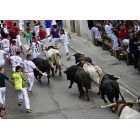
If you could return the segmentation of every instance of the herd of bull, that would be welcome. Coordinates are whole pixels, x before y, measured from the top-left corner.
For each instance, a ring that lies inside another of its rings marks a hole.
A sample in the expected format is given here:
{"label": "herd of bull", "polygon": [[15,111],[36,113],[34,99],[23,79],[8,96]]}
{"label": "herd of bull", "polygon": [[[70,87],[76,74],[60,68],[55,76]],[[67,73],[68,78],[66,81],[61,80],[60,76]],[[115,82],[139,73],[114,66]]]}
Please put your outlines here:
{"label": "herd of bull", "polygon": [[[70,84],[68,88],[72,88],[73,83],[76,83],[80,94],[79,97],[80,98],[86,93],[87,100],[90,101],[89,94],[88,95],[90,88],[91,90],[91,84],[92,82],[96,84],[99,88],[98,96],[99,95],[101,94],[101,98],[103,99],[105,103],[108,103],[106,99],[105,98],[106,95],[111,104],[105,106],[101,106],[101,108],[106,108],[108,107],[112,109],[112,112],[118,111],[118,115],[122,118],[140,118],[140,113],[130,108],[134,105],[132,104],[138,103],[140,108],[140,103],[139,98],[133,101],[125,101],[120,91],[119,85],[117,81],[120,77],[115,76],[110,74],[103,74],[102,70],[91,61],[93,60],[89,57],[84,56],[86,55],[79,53],[77,53],[70,55],[75,57],[75,64],[71,66],[65,70],[62,70],[61,65],[61,56],[58,50],[52,46],[47,47],[47,54],[46,52],[47,59],[40,58],[36,58],[32,60],[38,68],[43,72],[47,72],[48,83],[50,84],[50,80],[51,75],[54,77],[58,70],[59,72],[59,76],[62,76],[62,71],[66,74],[67,78],[70,82]],[[41,82],[41,78],[42,76],[38,71],[34,70],[35,78],[40,82]],[[122,99],[120,102],[119,98],[119,94],[120,95]]]}

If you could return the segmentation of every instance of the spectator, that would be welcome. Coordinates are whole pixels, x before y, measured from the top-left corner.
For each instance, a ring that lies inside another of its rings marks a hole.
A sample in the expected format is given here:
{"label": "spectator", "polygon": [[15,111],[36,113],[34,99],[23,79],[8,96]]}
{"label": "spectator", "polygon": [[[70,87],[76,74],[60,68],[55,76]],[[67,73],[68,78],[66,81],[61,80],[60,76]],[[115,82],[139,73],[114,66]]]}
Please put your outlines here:
{"label": "spectator", "polygon": [[122,49],[124,45],[123,44],[129,45],[128,32],[128,28],[125,27],[125,24],[120,24],[119,27],[118,35],[120,44],[121,44]]}
{"label": "spectator", "polygon": [[140,44],[140,40],[139,42],[138,39],[134,37],[135,36],[131,34],[129,38],[130,38],[129,41],[129,50],[132,55],[133,55],[134,59],[134,71],[137,72],[138,72],[138,63],[139,53],[138,48],[138,44]]}
{"label": "spectator", "polygon": [[5,107],[2,105],[0,105],[0,119],[2,119],[2,118],[5,114]]}
{"label": "spectator", "polygon": [[111,23],[108,21],[105,22],[105,28],[104,26],[105,30],[105,31],[107,35],[112,41],[112,45],[113,55],[115,56],[116,55],[115,50],[117,50],[119,46],[118,41],[118,39],[116,35],[114,34],[113,29],[116,29],[116,27],[113,27]]}
{"label": "spectator", "polygon": [[62,20],[56,20],[57,25],[59,30],[61,30],[63,28],[63,24]]}
{"label": "spectator", "polygon": [[16,67],[16,72],[13,73],[11,77],[11,78],[14,82],[16,92],[17,90],[18,96],[18,106],[21,106],[23,98],[24,98],[24,99],[26,110],[27,113],[31,113],[32,111],[30,108],[30,103],[29,98],[27,92],[27,88],[25,86],[25,81],[27,80],[28,76],[26,73],[26,77],[22,72],[22,68],[19,66]]}

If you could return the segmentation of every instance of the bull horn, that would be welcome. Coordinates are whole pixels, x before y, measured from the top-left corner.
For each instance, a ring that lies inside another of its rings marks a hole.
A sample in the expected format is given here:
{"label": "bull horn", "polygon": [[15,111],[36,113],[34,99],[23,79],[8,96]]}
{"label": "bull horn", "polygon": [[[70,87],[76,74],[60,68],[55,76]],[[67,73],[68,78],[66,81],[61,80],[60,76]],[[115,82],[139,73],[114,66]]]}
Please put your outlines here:
{"label": "bull horn", "polygon": [[72,53],[71,56],[74,56],[75,54],[76,53]]}
{"label": "bull horn", "polygon": [[112,107],[118,104],[114,103],[110,103],[112,104],[109,104],[105,106],[101,106],[101,108],[104,108],[102,109]]}
{"label": "bull horn", "polygon": [[78,65],[81,63],[79,62],[77,63],[75,64]]}
{"label": "bull horn", "polygon": [[121,78],[121,74],[120,76],[113,76],[116,78],[120,79]]}
{"label": "bull horn", "polygon": [[56,46],[55,49],[57,49],[57,50],[61,48],[61,46],[59,47]]}

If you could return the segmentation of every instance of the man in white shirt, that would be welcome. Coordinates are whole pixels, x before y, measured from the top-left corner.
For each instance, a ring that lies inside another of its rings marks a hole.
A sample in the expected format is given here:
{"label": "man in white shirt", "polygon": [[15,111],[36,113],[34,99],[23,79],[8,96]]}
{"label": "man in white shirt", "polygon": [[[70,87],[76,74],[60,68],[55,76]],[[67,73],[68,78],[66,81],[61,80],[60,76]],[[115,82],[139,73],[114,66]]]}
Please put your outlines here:
{"label": "man in white shirt", "polygon": [[71,39],[70,35],[62,29],[60,31],[61,36],[59,42],[57,44],[61,41],[63,42],[66,53],[67,57],[67,61],[68,60],[71,58],[69,50],[69,42],[68,35],[70,39]]}
{"label": "man in white shirt", "polygon": [[16,55],[16,52],[20,49],[16,46],[16,42],[17,41],[13,40],[11,42],[10,50],[10,54],[11,56]]}
{"label": "man in white shirt", "polygon": [[112,49],[114,50],[118,49],[116,48],[119,47],[118,40],[117,36],[115,35],[113,31],[114,27],[112,25],[109,21],[106,21],[105,27],[105,31],[108,37],[111,38],[112,42]]}
{"label": "man in white shirt", "polygon": [[6,51],[0,50],[0,67],[4,67],[5,63],[4,55],[8,53],[4,52]]}
{"label": "man in white shirt", "polygon": [[24,73],[29,75],[28,80],[29,85],[30,85],[28,89],[28,93],[31,93],[32,92],[32,88],[34,83],[34,69],[35,69],[41,74],[45,76],[48,76],[46,74],[41,72],[32,61],[32,57],[31,54],[27,54],[27,58],[26,56],[27,59],[23,61],[23,71]]}
{"label": "man in white shirt", "polygon": [[1,45],[3,46],[1,46],[3,50],[8,54],[6,55],[5,55],[7,59],[9,58],[9,54],[10,46],[10,42],[8,38],[8,34],[5,34],[5,38],[3,40],[2,38]]}
{"label": "man in white shirt", "polygon": [[19,27],[21,32],[24,32],[24,20],[19,20]]}
{"label": "man in white shirt", "polygon": [[10,61],[12,65],[12,71],[15,72],[16,70],[17,65],[18,66],[22,66],[22,58],[20,56],[20,52],[18,51],[15,53],[17,54],[10,57]]}
{"label": "man in white shirt", "polygon": [[32,50],[32,54],[33,58],[35,58],[39,57],[41,53],[40,54],[41,50],[41,46],[43,51],[43,42],[42,44],[39,40],[38,42],[35,37],[32,37],[32,44],[30,48],[29,48],[27,52],[30,50]]}

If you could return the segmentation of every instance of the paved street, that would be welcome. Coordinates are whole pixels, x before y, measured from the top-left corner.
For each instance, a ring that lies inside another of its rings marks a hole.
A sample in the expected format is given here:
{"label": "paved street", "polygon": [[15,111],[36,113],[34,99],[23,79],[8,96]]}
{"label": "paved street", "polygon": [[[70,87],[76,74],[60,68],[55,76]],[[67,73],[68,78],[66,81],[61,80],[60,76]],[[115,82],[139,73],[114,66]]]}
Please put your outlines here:
{"label": "paved street", "polygon": [[[6,105],[7,111],[6,109],[6,114],[3,118],[10,119],[67,119],[114,119],[118,118],[117,114],[111,113],[110,109],[101,109],[100,106],[105,104],[98,94],[98,88],[94,85],[92,85],[92,89],[89,95],[91,100],[90,102],[86,101],[86,98],[79,99],[79,93],[75,83],[72,88],[73,89],[68,89],[69,83],[66,78],[66,75],[63,73],[62,77],[59,77],[58,74],[53,78],[51,78],[51,82],[49,86],[45,77],[44,76],[42,80],[42,84],[39,84],[36,79],[33,89],[33,94],[29,95],[31,106],[33,113],[27,114],[25,110],[24,104],[20,107],[17,106],[17,95],[14,89],[13,85],[7,82]],[[109,73],[117,75],[121,75],[121,79],[119,80],[120,86],[121,91],[125,98],[130,100],[135,98],[136,96],[140,96],[139,93],[140,88],[139,87],[140,74],[131,74],[133,66],[126,66],[126,62],[117,60],[112,56],[110,56],[109,52],[104,50],[99,46],[95,46],[79,37],[75,34],[70,32],[72,38],[70,41],[71,53],[75,52],[79,52],[83,53],[92,58],[92,59],[98,66],[102,68],[105,73]],[[62,57],[63,69],[72,65],[76,62],[73,57],[68,61],[66,61],[66,57],[64,49],[61,43],[58,45],[61,46],[60,51]],[[26,46],[26,42],[24,38],[22,38],[22,41],[24,48],[25,55],[21,55],[23,59],[25,59],[27,47]],[[7,63],[6,68],[6,73],[9,77],[11,74],[11,68]],[[139,109],[136,105],[132,108]],[[42,58],[44,55],[42,52]]]}

